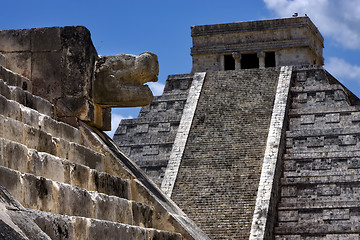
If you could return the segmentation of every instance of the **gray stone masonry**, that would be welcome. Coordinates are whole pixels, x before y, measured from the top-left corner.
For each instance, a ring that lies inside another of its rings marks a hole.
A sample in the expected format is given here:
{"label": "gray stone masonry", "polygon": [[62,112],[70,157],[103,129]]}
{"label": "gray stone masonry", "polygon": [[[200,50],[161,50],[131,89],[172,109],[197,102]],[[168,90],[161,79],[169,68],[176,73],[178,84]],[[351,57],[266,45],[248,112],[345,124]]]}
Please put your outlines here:
{"label": "gray stone masonry", "polygon": [[251,222],[253,216],[267,136],[271,118],[277,83],[279,76],[279,69],[273,68],[263,70],[255,69],[249,70],[209,72],[206,75],[186,145],[173,191],[172,198],[212,239],[248,239],[250,234]]}
{"label": "gray stone masonry", "polygon": [[156,97],[151,104],[142,108],[137,119],[126,119],[122,120],[115,133],[114,140],[119,146],[121,150],[141,167],[156,184],[160,186],[169,160],[171,151],[175,138],[188,94],[189,89],[192,81],[192,75],[173,75],[168,77],[163,95]]}
{"label": "gray stone masonry", "polygon": [[293,73],[293,85],[291,89],[291,106],[289,110],[288,128],[286,134],[286,149],[283,159],[283,172],[281,180],[281,196],[277,208],[277,223],[275,229],[276,239],[360,239],[360,233],[359,171],[360,165],[359,141],[360,131],[359,125],[360,107],[360,101],[328,73],[324,69],[316,67],[296,67]]}
{"label": "gray stone masonry", "polygon": [[235,65],[233,70],[243,69],[243,61],[244,54],[254,54],[258,60],[259,68],[266,68],[266,53],[270,53],[274,54],[274,66],[301,65],[315,64],[322,65],[324,61],[322,56],[323,42],[323,38],[317,28],[308,17],[295,17],[287,18],[257,21],[195,26],[191,28],[191,34],[193,41],[193,45],[191,52],[193,63],[192,73],[199,72],[218,71],[225,70],[225,55],[233,56]]}
{"label": "gray stone masonry", "polygon": [[278,187],[281,170],[281,159],[284,149],[283,145],[284,141],[287,112],[289,105],[289,94],[291,82],[292,68],[290,65],[285,67],[281,67],[271,119],[264,156],[256,201],[255,209],[252,222],[251,231],[249,239],[273,239],[273,226],[274,228],[276,206],[278,194]]}
{"label": "gray stone masonry", "polygon": [[177,176],[183,155],[184,151],[191,127],[199,98],[201,93],[206,73],[195,73],[192,82],[184,109],[179,126],[170,156],[170,158],[166,169],[164,178],[161,185],[161,188],[170,198],[172,193]]}

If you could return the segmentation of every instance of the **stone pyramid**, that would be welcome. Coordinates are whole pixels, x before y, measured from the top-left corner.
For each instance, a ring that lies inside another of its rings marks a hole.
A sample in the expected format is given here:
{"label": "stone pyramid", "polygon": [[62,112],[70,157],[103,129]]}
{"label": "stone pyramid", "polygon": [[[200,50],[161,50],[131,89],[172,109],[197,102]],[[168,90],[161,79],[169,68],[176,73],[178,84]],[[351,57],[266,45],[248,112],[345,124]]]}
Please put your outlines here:
{"label": "stone pyramid", "polygon": [[323,38],[316,27],[308,17],[295,17],[283,19],[198,26],[192,27],[193,46],[191,52],[193,59],[193,68],[190,74],[169,76],[162,96],[156,97],[149,106],[143,107],[137,119],[123,120],[117,129],[114,139],[121,149],[151,176],[158,184],[211,239],[356,239],[360,238],[359,209],[359,136],[360,100],[323,68]]}

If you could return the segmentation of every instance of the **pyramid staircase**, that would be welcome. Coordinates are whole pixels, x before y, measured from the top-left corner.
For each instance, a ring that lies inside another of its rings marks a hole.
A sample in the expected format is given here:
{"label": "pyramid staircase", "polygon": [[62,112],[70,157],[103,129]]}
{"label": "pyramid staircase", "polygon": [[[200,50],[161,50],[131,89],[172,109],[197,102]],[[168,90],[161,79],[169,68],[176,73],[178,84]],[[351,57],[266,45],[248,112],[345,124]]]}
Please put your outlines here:
{"label": "pyramid staircase", "polygon": [[[111,140],[80,121],[80,127],[76,128],[54,119],[53,107],[51,103],[31,93],[31,82],[26,78],[0,66],[0,185],[4,186],[0,191],[0,213],[5,204],[9,217],[20,211],[29,221],[25,224],[15,217],[11,220],[19,227],[18,232],[25,239],[31,239],[36,233],[36,239],[199,239],[208,239],[177,206],[169,199],[126,157],[111,145]],[[31,231],[24,226],[32,222],[36,224]]]}
{"label": "pyramid staircase", "polygon": [[284,157],[284,169],[281,181],[281,195],[278,207],[278,223],[275,229],[276,239],[360,239],[360,199],[359,195],[360,187],[360,130],[359,126],[360,120],[360,100],[355,96],[324,70],[319,68],[298,68],[293,74],[293,85],[291,89],[291,106],[289,112],[289,118],[288,129],[286,133],[286,149]]}

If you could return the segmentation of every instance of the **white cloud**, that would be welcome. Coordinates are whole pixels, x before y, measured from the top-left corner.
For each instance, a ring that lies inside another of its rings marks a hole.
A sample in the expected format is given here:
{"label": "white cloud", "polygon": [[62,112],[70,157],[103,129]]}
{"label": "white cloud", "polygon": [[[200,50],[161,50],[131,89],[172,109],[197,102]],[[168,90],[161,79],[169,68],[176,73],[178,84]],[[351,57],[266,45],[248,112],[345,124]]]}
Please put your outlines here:
{"label": "white cloud", "polygon": [[336,57],[332,57],[330,58],[329,58],[325,67],[333,76],[339,80],[344,81],[355,81],[360,84],[360,66],[351,64],[342,59]]}
{"label": "white cloud", "polygon": [[150,88],[153,93],[154,96],[157,96],[162,95],[165,85],[161,83],[157,82],[150,82],[146,84],[150,87]]}
{"label": "white cloud", "polygon": [[343,1],[335,0],[264,0],[265,3],[268,9],[274,11],[277,17],[291,17],[293,13],[297,12],[301,16],[307,14],[319,29],[322,34],[331,38],[344,47],[350,49],[360,49],[360,0],[347,0]]}
{"label": "white cloud", "polygon": [[112,113],[111,118],[111,131],[105,131],[105,132],[109,137],[113,138],[115,132],[118,127],[121,120],[124,119],[132,119],[133,117],[131,116],[125,117],[121,115]]}

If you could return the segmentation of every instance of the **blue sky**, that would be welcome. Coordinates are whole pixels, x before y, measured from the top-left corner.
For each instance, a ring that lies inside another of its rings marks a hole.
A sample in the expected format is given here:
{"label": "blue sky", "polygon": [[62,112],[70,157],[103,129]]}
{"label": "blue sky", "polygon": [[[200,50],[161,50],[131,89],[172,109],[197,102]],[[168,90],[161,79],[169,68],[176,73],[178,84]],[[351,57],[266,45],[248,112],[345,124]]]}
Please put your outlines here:
{"label": "blue sky", "polygon": [[[325,38],[324,56],[325,60],[325,68],[347,87],[360,97],[360,0],[239,0],[235,1],[231,0],[216,1],[212,0],[170,0],[166,1],[154,0],[99,1],[87,0],[64,0],[60,1],[38,0],[27,1],[9,0],[3,0],[1,4],[0,29],[11,29],[58,26],[83,25],[91,31],[93,42],[99,54],[104,55],[112,55],[121,53],[138,54],[145,51],[151,51],[158,55],[160,67],[159,81],[150,86],[156,95],[160,95],[168,75],[173,74],[189,73],[191,69],[191,60],[190,51],[191,45],[190,27],[195,25],[212,24],[289,17],[296,11],[301,17],[306,13],[313,21]],[[113,131],[117,128],[118,121],[124,117],[136,117],[140,108],[133,109],[113,109]]]}

